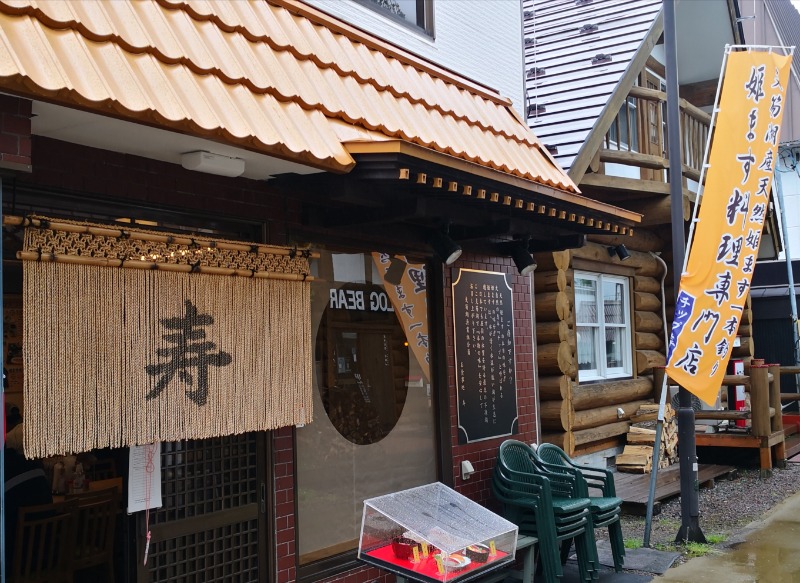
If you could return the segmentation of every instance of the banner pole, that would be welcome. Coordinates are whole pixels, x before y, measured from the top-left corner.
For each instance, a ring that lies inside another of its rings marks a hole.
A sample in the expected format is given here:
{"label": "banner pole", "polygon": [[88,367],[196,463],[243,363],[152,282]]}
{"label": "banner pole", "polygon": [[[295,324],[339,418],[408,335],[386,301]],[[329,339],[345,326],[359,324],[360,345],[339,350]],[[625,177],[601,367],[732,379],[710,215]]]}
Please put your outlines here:
{"label": "banner pole", "polygon": [[[675,16],[675,0],[664,0],[664,34],[666,54],[667,98],[667,130],[669,138],[669,174],[671,209],[673,266],[683,265],[681,271],[674,270],[674,289],[677,297],[681,276],[686,267],[685,233],[682,200],[683,196],[679,90],[677,64],[677,42]],[[691,395],[685,388],[679,387],[678,430],[680,475],[681,525],[675,541],[706,542],[699,525],[699,502],[694,411],[691,406]],[[695,209],[701,203],[698,199]]]}
{"label": "banner pole", "polygon": [[662,381],[654,445],[653,450],[653,464],[651,472],[649,487],[649,492],[646,510],[646,519],[643,543],[643,547],[650,547],[650,540],[654,503],[657,481],[658,463],[660,460],[660,448],[665,417],[666,396],[668,391],[668,375],[664,372]]}

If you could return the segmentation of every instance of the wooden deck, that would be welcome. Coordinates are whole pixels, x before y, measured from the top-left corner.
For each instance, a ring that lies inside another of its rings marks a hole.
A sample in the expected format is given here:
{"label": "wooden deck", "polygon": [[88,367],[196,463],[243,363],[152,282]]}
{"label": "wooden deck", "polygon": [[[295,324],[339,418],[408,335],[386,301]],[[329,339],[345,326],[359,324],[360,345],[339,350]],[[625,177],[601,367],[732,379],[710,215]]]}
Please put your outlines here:
{"label": "wooden deck", "polygon": [[789,415],[783,414],[784,435],[785,433],[786,458],[788,459],[800,453],[800,416],[795,414]]}
{"label": "wooden deck", "polygon": [[[636,474],[620,472],[615,472],[614,477],[617,496],[623,499],[623,513],[638,515],[645,515],[648,501],[650,484],[650,474]],[[674,464],[667,468],[658,470],[655,498],[653,509],[654,516],[660,512],[660,505],[662,501],[680,495],[680,483],[679,464]],[[722,465],[700,464],[698,474],[698,480],[701,487],[713,486],[714,480],[721,477],[731,478],[737,470],[734,466]]]}

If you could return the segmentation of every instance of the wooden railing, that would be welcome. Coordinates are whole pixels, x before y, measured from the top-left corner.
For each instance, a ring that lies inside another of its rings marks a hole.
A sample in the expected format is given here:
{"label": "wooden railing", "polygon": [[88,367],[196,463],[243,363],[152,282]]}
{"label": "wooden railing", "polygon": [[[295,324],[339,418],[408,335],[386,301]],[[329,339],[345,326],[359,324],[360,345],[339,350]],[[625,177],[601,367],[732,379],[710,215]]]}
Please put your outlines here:
{"label": "wooden railing", "polygon": [[[648,177],[653,180],[665,182],[665,170],[669,170],[668,147],[665,114],[666,93],[658,90],[635,86],[630,91],[626,105],[617,116],[605,137],[600,156],[601,161],[627,165],[653,171]],[[683,99],[680,100],[681,150],[683,177],[699,183],[710,126],[711,116]]]}
{"label": "wooden railing", "polygon": [[[749,375],[724,375],[721,385],[727,387],[741,385],[745,387],[751,398],[750,410],[746,411],[724,410],[701,410],[695,412],[695,419],[718,420],[751,420],[751,433],[755,436],[769,436],[774,432],[782,430],[780,380],[781,369],[780,365],[760,365],[751,367]],[[664,368],[654,368],[654,381],[659,383],[663,382]]]}

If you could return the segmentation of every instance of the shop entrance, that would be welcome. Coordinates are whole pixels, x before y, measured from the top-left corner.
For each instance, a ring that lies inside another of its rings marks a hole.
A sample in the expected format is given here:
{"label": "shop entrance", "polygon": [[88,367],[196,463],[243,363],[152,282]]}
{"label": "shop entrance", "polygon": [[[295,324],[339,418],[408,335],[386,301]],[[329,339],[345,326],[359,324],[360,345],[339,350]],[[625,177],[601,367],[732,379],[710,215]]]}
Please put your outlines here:
{"label": "shop entrance", "polygon": [[264,476],[265,460],[265,433],[251,433],[210,439],[162,443],[162,508],[150,512],[150,529],[152,534],[147,565],[142,565],[145,543],[145,512],[137,513],[137,583],[164,583],[173,581],[210,583],[235,580],[245,582],[266,582],[268,578],[266,481]]}

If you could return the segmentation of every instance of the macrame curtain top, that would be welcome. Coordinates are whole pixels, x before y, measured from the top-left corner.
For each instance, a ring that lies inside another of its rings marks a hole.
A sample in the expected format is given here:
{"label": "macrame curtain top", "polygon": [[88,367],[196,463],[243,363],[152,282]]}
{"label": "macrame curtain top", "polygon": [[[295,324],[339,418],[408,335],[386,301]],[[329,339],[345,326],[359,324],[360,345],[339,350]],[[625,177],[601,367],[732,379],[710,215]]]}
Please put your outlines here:
{"label": "macrame curtain top", "polygon": [[60,222],[38,217],[21,221],[26,223],[22,259],[39,259],[23,263],[25,450],[29,458],[162,441],[206,438],[310,422],[312,374],[309,251],[201,239],[137,230],[120,230],[84,223]]}

